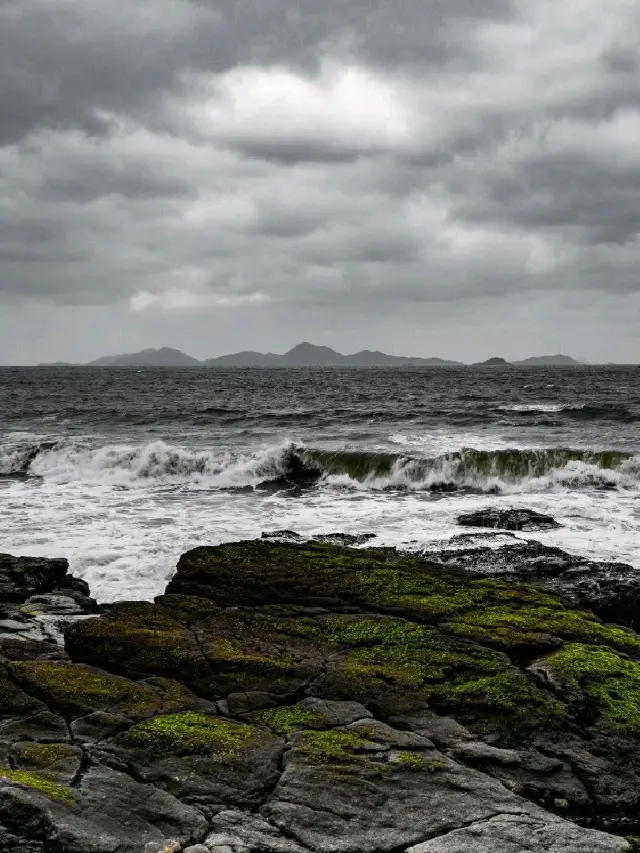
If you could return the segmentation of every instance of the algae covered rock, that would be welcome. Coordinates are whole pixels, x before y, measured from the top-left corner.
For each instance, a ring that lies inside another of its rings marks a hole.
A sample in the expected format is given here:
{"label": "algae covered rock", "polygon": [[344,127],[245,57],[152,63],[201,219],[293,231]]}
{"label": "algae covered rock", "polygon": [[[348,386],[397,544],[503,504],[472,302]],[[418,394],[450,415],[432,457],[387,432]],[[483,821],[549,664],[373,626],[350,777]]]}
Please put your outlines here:
{"label": "algae covered rock", "polygon": [[640,833],[640,639],[630,630],[608,623],[546,589],[383,548],[355,550],[332,542],[296,541],[261,540],[197,549],[184,555],[165,594],[152,602],[125,602],[70,625],[66,633],[67,660],[46,659],[36,648],[0,661],[0,838],[0,853],[16,848],[34,853],[157,853],[193,849],[221,853],[374,853],[518,850],[524,842],[532,853],[623,853],[625,836]]}
{"label": "algae covered rock", "polygon": [[594,561],[536,541],[522,541],[514,537],[514,541],[495,547],[486,546],[464,547],[429,553],[429,558],[444,566],[466,570],[474,574],[485,574],[490,577],[501,577],[507,580],[533,584],[569,601],[575,606],[591,610],[604,620],[627,626],[636,631],[640,630],[640,578],[634,568],[626,564]]}
{"label": "algae covered rock", "polygon": [[178,710],[197,707],[201,704],[195,695],[178,683],[161,680],[147,683],[137,682],[84,665],[64,662],[30,661],[10,663],[10,672],[14,682],[27,692],[41,697],[48,707],[53,708],[72,720],[96,711],[106,711],[134,720],[143,719],[166,710]]}
{"label": "algae covered rock", "polygon": [[137,725],[117,737],[105,749],[124,760],[135,772],[136,777],[159,786],[185,801],[216,806],[224,805],[253,806],[260,804],[260,793],[274,785],[279,775],[278,768],[285,741],[265,729],[212,715],[188,712],[157,717]]}

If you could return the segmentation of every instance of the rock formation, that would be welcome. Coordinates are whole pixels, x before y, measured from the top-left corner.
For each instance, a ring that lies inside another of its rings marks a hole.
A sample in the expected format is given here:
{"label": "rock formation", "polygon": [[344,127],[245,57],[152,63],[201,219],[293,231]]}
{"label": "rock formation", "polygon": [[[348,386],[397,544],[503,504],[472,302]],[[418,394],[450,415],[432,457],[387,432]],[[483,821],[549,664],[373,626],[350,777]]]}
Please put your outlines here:
{"label": "rock formation", "polygon": [[[0,853],[401,853],[617,853],[635,848],[626,838],[640,833],[640,638],[627,628],[611,625],[546,590],[383,549],[353,549],[330,543],[256,541],[196,549],[183,556],[165,594],[153,602],[118,603],[93,616],[86,612],[57,615],[67,620],[65,648],[12,629],[0,660]],[[36,589],[23,562],[23,580],[7,582],[11,622],[17,610],[37,627],[39,615],[16,599],[51,594],[77,602],[82,592],[61,563],[49,564],[55,580]]]}

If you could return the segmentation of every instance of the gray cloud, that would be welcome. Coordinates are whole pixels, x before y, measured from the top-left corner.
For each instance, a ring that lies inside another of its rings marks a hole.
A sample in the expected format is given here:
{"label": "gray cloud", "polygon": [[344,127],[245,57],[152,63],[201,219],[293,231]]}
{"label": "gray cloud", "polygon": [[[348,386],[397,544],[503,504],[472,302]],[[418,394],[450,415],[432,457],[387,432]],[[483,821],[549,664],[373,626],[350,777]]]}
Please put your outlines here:
{"label": "gray cloud", "polygon": [[[119,343],[118,329],[127,329],[127,346],[173,344],[185,333],[186,348],[205,347],[207,322],[238,345],[274,349],[292,318],[299,337],[337,337],[346,311],[362,346],[378,346],[403,350],[414,335],[425,355],[444,317],[457,317],[459,356],[482,356],[482,324],[469,331],[465,311],[490,323],[497,301],[513,319],[513,346],[536,346],[522,307],[536,300],[565,318],[564,329],[579,315],[591,331],[599,321],[622,358],[640,358],[633,338],[640,257],[640,102],[640,10],[632,0],[612,0],[605,10],[593,0],[497,0],[481,4],[470,0],[330,1],[240,0],[232,4],[183,0],[144,0],[131,6],[75,0],[7,0],[0,4],[0,298],[5,315],[22,309],[36,326],[40,317],[92,317],[94,355]],[[583,299],[596,306],[606,297],[629,301],[630,310],[582,315],[577,306]],[[5,352],[23,352],[10,342],[15,322],[2,330]],[[68,336],[61,333],[46,343],[64,350]],[[183,330],[202,323],[201,343]],[[586,356],[595,335],[590,331],[579,354]]]}
{"label": "gray cloud", "polygon": [[371,61],[395,67],[398,63],[440,64],[444,61],[460,59],[465,43],[456,37],[454,23],[508,14],[511,3],[503,0],[474,5],[467,0],[430,3],[428,15],[421,0],[404,0],[401,9],[378,0],[360,0],[346,5],[340,0],[319,4],[311,0],[271,0],[239,0],[230,5],[208,0],[142,0],[134,5],[67,2],[60,0],[5,0],[0,6],[0,106],[2,139],[11,142],[40,127],[81,129],[90,134],[109,134],[109,124],[102,113],[111,112],[161,121],[162,97],[166,91],[182,91],[181,76],[185,70],[219,72],[238,66],[282,63],[314,68],[322,51],[343,46]]}
{"label": "gray cloud", "polygon": [[634,242],[640,232],[640,163],[621,166],[614,161],[598,164],[584,155],[562,153],[548,156],[540,155],[522,164],[517,172],[489,174],[483,178],[481,196],[461,206],[458,213],[478,222],[492,220],[503,225],[516,224],[522,228],[563,234],[577,242],[623,244]]}

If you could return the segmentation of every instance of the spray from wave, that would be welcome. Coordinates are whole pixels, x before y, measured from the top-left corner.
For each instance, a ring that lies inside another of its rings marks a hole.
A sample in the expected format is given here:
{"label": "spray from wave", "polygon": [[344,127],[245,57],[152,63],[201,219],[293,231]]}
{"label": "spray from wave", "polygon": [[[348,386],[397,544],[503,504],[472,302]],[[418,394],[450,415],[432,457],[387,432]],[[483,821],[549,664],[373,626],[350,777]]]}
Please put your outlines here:
{"label": "spray from wave", "polygon": [[384,452],[332,451],[304,447],[289,443],[268,446],[243,453],[179,447],[159,441],[141,445],[116,444],[95,448],[78,441],[62,442],[23,440],[0,446],[0,476],[36,477],[54,483],[105,483],[133,488],[190,485],[211,489],[300,489],[317,486],[377,491],[472,491],[489,493],[539,491],[557,488],[583,488],[636,489],[640,487],[640,456],[616,451],[592,451],[565,449],[507,449],[486,451],[467,449],[432,457],[419,457]]}

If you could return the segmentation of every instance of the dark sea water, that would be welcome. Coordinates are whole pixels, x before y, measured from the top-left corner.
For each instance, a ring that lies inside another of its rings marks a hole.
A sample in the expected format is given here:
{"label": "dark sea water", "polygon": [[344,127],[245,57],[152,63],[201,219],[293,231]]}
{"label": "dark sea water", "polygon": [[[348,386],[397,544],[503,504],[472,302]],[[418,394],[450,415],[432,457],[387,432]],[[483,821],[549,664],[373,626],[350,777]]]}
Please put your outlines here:
{"label": "dark sea water", "polygon": [[492,368],[332,369],[182,369],[0,368],[0,550],[21,554],[66,556],[102,600],[152,596],[162,590],[180,554],[194,545],[258,536],[261,532],[287,528],[303,533],[376,533],[379,543],[417,549],[440,547],[459,532],[456,515],[484,506],[525,506],[552,514],[566,526],[534,537],[573,552],[640,565],[640,367],[585,367],[544,369]]}

